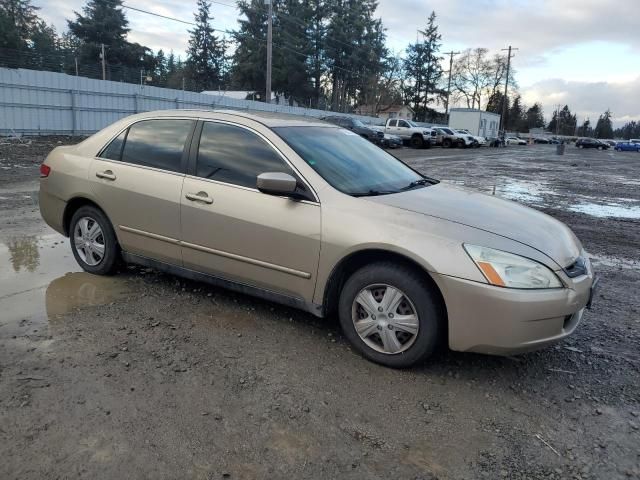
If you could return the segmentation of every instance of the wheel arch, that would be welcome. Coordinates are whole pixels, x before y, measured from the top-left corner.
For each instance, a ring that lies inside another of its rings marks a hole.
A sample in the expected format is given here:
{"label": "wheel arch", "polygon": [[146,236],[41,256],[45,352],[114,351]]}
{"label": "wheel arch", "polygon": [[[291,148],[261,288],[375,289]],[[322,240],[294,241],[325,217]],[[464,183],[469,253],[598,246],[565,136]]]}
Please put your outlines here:
{"label": "wheel arch", "polygon": [[93,200],[87,197],[81,196],[76,196],[69,200],[66,205],[64,210],[63,217],[63,224],[64,234],[69,237],[70,226],[71,220],[75,212],[80,208],[84,206],[90,206],[94,207],[98,209],[110,220],[108,216],[104,210]]}
{"label": "wheel arch", "polygon": [[390,261],[407,267],[417,272],[425,279],[436,296],[444,319],[443,331],[443,338],[448,338],[448,317],[446,303],[441,290],[428,271],[415,260],[404,254],[379,248],[367,248],[350,253],[341,259],[333,268],[325,286],[323,301],[323,311],[325,315],[334,314],[337,308],[340,292],[347,279],[360,268],[370,263]]}

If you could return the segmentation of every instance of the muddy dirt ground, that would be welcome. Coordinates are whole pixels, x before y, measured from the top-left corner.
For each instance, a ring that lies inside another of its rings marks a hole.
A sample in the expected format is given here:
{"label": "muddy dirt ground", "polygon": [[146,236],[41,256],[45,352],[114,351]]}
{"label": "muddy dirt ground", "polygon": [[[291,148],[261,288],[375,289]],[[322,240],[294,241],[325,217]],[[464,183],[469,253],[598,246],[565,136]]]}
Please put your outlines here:
{"label": "muddy dirt ground", "polygon": [[118,276],[103,278],[79,272],[66,239],[44,226],[37,209],[38,166],[50,149],[71,139],[51,137],[0,143],[0,479],[73,478],[203,478],[524,479],[595,479],[640,478],[640,154],[569,150],[560,158],[550,145],[471,150],[401,150],[394,153],[426,174],[539,208],[567,223],[583,241],[602,280],[601,289],[578,331],[568,340],[539,352],[510,358],[444,352],[414,370],[395,371],[369,363],[352,352],[333,319],[323,321],[295,310],[137,267],[124,268]]}

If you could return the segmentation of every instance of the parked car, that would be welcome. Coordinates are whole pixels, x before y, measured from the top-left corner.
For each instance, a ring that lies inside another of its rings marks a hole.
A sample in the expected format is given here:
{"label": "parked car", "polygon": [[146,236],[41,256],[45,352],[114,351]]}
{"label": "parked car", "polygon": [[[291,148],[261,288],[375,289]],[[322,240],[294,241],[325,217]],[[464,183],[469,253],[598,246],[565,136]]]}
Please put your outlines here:
{"label": "parked car", "polygon": [[640,139],[630,139],[629,142],[631,143],[640,144]]}
{"label": "parked car", "polygon": [[465,129],[454,129],[455,132],[461,135],[468,135],[473,137],[477,143],[477,145],[473,143],[473,146],[479,147],[487,145],[487,141],[486,137],[475,135],[472,134],[469,130]]}
{"label": "parked car", "polygon": [[408,119],[387,119],[385,126],[384,133],[399,136],[405,142],[409,143],[410,146],[414,148],[428,148],[432,146],[434,142],[432,129],[420,126]]}
{"label": "parked car", "polygon": [[527,145],[527,141],[523,139],[516,137],[506,137],[505,141],[506,145]]}
{"label": "parked car", "polygon": [[604,150],[610,148],[609,145],[596,139],[590,138],[579,138],[574,145],[578,148],[594,148],[600,150]]}
{"label": "parked car", "polygon": [[542,137],[537,137],[533,140],[535,144],[549,144],[550,142],[550,140],[546,138]]}
{"label": "parked car", "polygon": [[619,143],[613,140],[601,140],[602,142],[607,144],[610,147],[614,147]]}
{"label": "parked car", "polygon": [[322,120],[329,122],[350,130],[359,135],[377,144],[381,144],[383,141],[384,134],[371,128],[358,119],[344,116],[327,116],[322,118]]}
{"label": "parked car", "polygon": [[458,133],[447,127],[434,127],[435,135],[435,144],[444,147],[442,148],[457,147],[461,148],[472,147],[478,142],[469,134]]}
{"label": "parked car", "polygon": [[614,149],[617,151],[633,151],[640,152],[640,143],[624,142],[619,142],[615,145]]}
{"label": "parked car", "polygon": [[594,273],[582,245],[566,225],[545,214],[516,203],[442,183],[421,174],[353,132],[307,118],[246,112],[176,110],[138,114],[123,119],[75,145],[55,147],[41,166],[39,205],[44,221],[69,239],[72,252],[82,270],[101,275],[113,273],[121,260],[210,283],[306,310],[319,317],[337,314],[346,337],[365,358],[392,367],[406,367],[426,359],[442,341],[454,350],[502,354],[529,351],[558,341],[575,331],[594,293]]}
{"label": "parked car", "polygon": [[377,126],[371,125],[370,128],[383,133],[382,146],[385,148],[389,148],[393,149],[403,147],[403,141],[401,137],[384,132],[385,126]]}

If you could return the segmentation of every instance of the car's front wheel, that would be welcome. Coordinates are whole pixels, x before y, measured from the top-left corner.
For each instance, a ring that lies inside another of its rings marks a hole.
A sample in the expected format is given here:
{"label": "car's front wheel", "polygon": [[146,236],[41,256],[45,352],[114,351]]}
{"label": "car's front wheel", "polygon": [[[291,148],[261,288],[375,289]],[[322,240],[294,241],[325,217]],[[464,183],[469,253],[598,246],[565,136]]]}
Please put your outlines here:
{"label": "car's front wheel", "polygon": [[435,351],[442,330],[443,316],[437,297],[428,281],[419,272],[402,265],[384,262],[368,265],[355,272],[346,282],[341,293],[339,303],[339,316],[341,325],[345,335],[358,352],[368,359],[380,364],[395,368],[405,368],[424,360]]}
{"label": "car's front wheel", "polygon": [[104,213],[96,207],[90,206],[83,206],[74,213],[71,220],[69,232],[71,246],[74,257],[82,269],[90,273],[101,275],[108,275],[115,271],[119,257],[117,241],[112,225]]}

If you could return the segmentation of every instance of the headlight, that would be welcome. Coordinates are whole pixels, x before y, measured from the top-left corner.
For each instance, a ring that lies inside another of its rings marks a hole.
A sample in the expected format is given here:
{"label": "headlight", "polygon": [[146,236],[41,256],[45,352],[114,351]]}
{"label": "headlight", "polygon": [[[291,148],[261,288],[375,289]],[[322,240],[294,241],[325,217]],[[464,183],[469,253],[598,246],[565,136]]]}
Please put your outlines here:
{"label": "headlight", "polygon": [[517,255],[490,248],[465,244],[464,248],[490,284],[503,287],[525,289],[536,289],[559,288],[563,286],[556,274],[547,267],[533,260]]}
{"label": "headlight", "polygon": [[423,131],[423,135],[425,135],[429,136],[431,133],[428,131]]}

